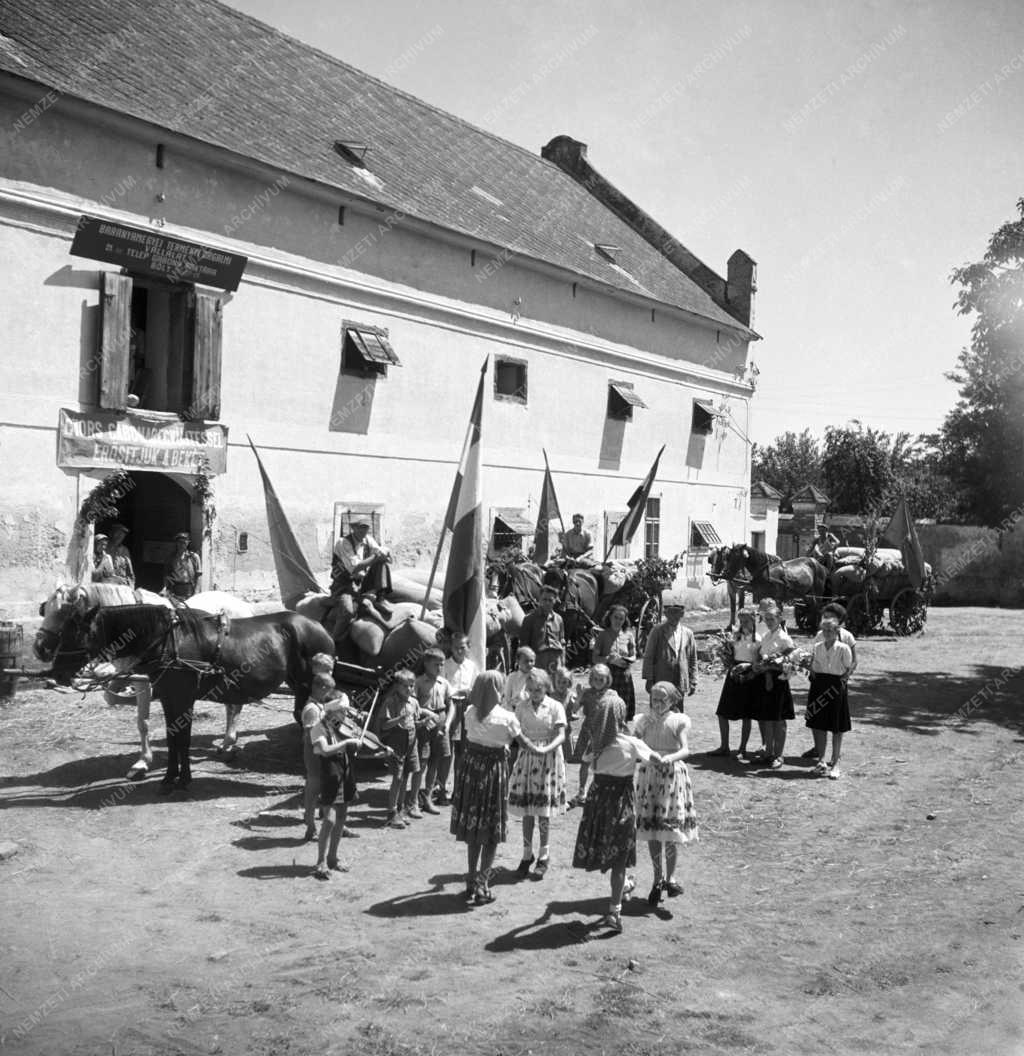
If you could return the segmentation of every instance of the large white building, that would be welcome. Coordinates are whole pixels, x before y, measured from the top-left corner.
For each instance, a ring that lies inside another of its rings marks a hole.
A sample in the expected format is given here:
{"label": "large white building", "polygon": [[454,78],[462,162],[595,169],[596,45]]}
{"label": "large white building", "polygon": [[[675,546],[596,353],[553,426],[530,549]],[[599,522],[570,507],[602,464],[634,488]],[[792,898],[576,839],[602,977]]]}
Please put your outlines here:
{"label": "large white building", "polygon": [[[630,555],[689,553],[688,582],[702,590],[705,547],[716,540],[750,540],[748,363],[755,268],[742,250],[731,256],[725,278],[713,272],[589,166],[584,145],[560,135],[537,155],[432,107],[223,5],[204,0],[152,5],[140,0],[0,0],[0,236],[3,384],[0,388],[0,604],[5,615],[23,615],[52,587],[76,512],[91,488],[119,464],[132,474],[119,506],[142,585],[157,585],[172,534],[186,527],[202,545],[207,586],[252,593],[275,586],[260,480],[245,436],[252,435],[311,564],[326,571],[334,537],[350,512],[371,512],[402,565],[430,564],[482,362],[491,357],[483,435],[485,499],[501,534],[533,524],[547,450],[563,514],[582,512],[601,552],[661,444],[667,445],[642,534],[634,538]],[[208,524],[198,496],[209,479],[217,516]]]}

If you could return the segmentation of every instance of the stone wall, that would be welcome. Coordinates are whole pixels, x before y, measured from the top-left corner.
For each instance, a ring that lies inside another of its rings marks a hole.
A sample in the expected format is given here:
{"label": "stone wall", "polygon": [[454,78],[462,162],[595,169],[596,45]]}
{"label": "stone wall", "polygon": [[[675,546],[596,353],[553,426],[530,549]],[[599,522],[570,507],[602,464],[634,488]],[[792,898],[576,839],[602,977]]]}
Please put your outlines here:
{"label": "stone wall", "polygon": [[934,603],[952,605],[995,605],[1011,607],[1024,606],[1024,530],[1018,522],[1010,531],[1001,533],[978,526],[936,525],[920,525],[917,530],[926,561],[930,562],[936,579]]}

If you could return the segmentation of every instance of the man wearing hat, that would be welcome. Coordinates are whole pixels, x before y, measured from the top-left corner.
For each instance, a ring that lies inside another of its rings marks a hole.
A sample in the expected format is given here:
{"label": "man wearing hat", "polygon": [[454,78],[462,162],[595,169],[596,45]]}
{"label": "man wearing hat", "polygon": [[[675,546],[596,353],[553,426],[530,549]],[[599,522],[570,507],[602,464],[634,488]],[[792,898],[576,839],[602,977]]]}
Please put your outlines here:
{"label": "man wearing hat", "polygon": [[124,544],[124,540],[128,533],[128,529],[122,524],[115,522],[108,527],[109,542],[108,549],[113,565],[114,581],[134,588],[135,584],[134,570],[129,550]]}
{"label": "man wearing hat", "polygon": [[115,573],[113,562],[108,550],[109,541],[107,534],[97,533],[94,538],[94,551],[93,568],[91,576],[93,582],[113,582]]}
{"label": "man wearing hat", "polygon": [[175,553],[165,566],[164,584],[166,593],[170,596],[182,600],[188,599],[196,593],[201,572],[201,565],[199,557],[190,547],[190,535],[186,532],[179,532],[174,537]]}
{"label": "man wearing hat", "polygon": [[642,675],[648,695],[656,682],[667,681],[676,686],[683,695],[691,695],[697,690],[697,659],[695,639],[692,631],[681,622],[685,611],[685,601],[682,595],[671,590],[665,590],[661,596],[665,619],[652,630],[648,638],[643,658]]}
{"label": "man wearing hat", "polygon": [[355,596],[362,593],[375,593],[380,596],[391,591],[391,579],[388,566],[391,554],[370,535],[370,523],[363,521],[352,523],[349,533],[338,540],[333,550],[331,596],[336,599],[334,634],[335,641],[340,641],[345,635],[356,613]]}

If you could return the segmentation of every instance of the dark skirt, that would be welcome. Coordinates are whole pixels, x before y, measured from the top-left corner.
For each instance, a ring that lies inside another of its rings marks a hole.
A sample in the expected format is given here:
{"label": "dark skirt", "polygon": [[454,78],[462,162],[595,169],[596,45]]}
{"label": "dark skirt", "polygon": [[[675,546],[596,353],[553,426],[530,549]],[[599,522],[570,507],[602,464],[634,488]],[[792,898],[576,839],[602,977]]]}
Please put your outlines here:
{"label": "dark skirt", "polygon": [[636,847],[637,839],[634,784],[633,777],[614,777],[596,774],[593,785],[586,799],[577,835],[573,858],[573,867],[590,871],[620,869],[636,864]]}
{"label": "dark skirt", "polygon": [[721,692],[716,715],[730,721],[758,719],[758,697],[761,683],[758,677],[741,682],[727,675]]}
{"label": "dark skirt", "polygon": [[814,730],[836,733],[844,733],[852,730],[847,687],[838,675],[812,673],[808,697],[806,726]]}
{"label": "dark skirt", "polygon": [[632,674],[630,668],[622,668],[615,665],[608,665],[611,673],[611,689],[621,697],[626,707],[626,721],[632,721],[635,716],[636,709],[635,690]]}
{"label": "dark skirt", "polygon": [[452,798],[450,832],[461,842],[477,842],[483,844],[496,844],[505,841],[507,833],[508,753],[505,748],[483,746],[468,741],[463,759],[455,777]]}
{"label": "dark skirt", "polygon": [[[757,720],[766,722],[792,720],[796,717],[789,681],[774,673],[764,673],[752,682],[757,696]],[[771,688],[767,685],[771,677]]]}

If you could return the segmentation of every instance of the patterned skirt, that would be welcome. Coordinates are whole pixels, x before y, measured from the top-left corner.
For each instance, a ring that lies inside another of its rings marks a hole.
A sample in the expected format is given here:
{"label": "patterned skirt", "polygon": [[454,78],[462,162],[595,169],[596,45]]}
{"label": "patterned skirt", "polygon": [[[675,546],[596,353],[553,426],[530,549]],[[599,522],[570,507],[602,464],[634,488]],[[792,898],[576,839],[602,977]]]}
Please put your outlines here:
{"label": "patterned skirt", "polygon": [[768,689],[768,676],[767,672],[752,682],[758,703],[756,716],[759,721],[780,721],[795,719],[795,711],[789,681],[781,678],[776,674],[771,674],[772,684]]}
{"label": "patterned skirt", "polygon": [[845,733],[852,729],[847,687],[840,677],[835,675],[813,673],[811,677],[806,716],[806,727],[820,731],[835,733]]}
{"label": "patterned skirt", "polygon": [[636,864],[636,826],[634,785],[632,776],[620,778],[595,774],[594,783],[585,801],[574,850],[572,866],[589,871],[605,871],[615,868],[621,869]]}
{"label": "patterned skirt", "polygon": [[630,667],[624,668],[614,665],[608,665],[611,673],[611,689],[621,697],[626,707],[626,720],[631,722],[635,715],[636,709],[635,688]]}
{"label": "patterned skirt", "polygon": [[673,764],[671,771],[652,765],[644,764],[638,767],[636,779],[637,814],[637,839],[643,841],[682,843],[699,840],[699,833],[693,799],[692,785],[688,769],[681,760]]}
{"label": "patterned skirt", "polygon": [[548,817],[562,813],[566,807],[566,773],[562,747],[552,752],[540,754],[521,749],[517,757],[510,776],[508,804],[510,814],[517,817],[531,816]]}
{"label": "patterned skirt", "polygon": [[508,768],[506,748],[488,747],[468,742],[462,764],[456,774],[452,797],[450,831],[460,843],[474,841],[484,844],[496,844],[506,840],[507,830]]}

